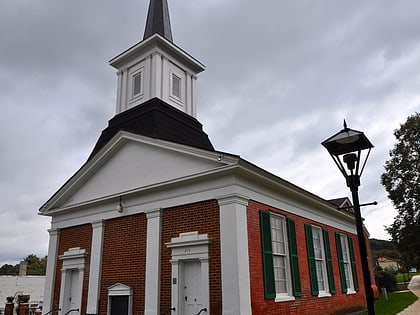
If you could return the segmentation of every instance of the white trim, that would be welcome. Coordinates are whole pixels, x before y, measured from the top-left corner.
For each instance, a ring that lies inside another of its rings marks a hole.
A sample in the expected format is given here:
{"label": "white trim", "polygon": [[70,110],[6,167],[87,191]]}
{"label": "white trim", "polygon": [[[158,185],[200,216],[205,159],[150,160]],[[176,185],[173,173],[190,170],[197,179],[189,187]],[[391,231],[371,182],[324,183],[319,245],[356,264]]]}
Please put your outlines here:
{"label": "white trim", "polygon": [[[177,66],[169,60],[167,60],[167,66],[168,72],[164,74],[168,77],[164,78],[169,81],[167,85],[168,89],[167,93],[169,102],[173,105],[180,109],[188,114],[191,114],[187,110],[185,102],[186,96],[186,75],[185,71]],[[174,78],[178,79],[179,87],[178,91],[179,95],[173,93],[174,88],[173,84]]]}
{"label": "white trim", "polygon": [[[44,291],[43,308],[43,312],[46,313],[52,310],[53,297],[54,293],[54,285],[56,272],[56,268],[57,260],[55,259],[48,259],[47,262],[46,274]],[[48,229],[49,237],[48,257],[57,257],[58,249],[58,243],[59,239],[60,231],[59,229]]]}
{"label": "white trim", "polygon": [[[321,290],[318,285],[318,297],[322,297],[331,296],[330,292],[330,288],[329,284],[328,275],[327,261],[324,236],[323,229],[320,227],[316,225],[311,225],[311,230],[313,241],[313,248],[315,255],[314,259],[315,261],[315,266],[318,261],[320,261],[322,265],[322,271],[323,277],[322,281],[324,282],[324,290]],[[315,239],[314,235],[316,232],[319,233],[320,249],[321,253],[321,257],[316,257],[315,248]],[[315,267],[316,277],[317,277],[317,281],[319,284],[319,282],[317,270]]]}
{"label": "white trim", "polygon": [[224,315],[232,315],[236,314],[247,315],[252,315],[250,291],[249,259],[248,252],[247,213],[247,199],[239,195],[231,195],[219,199],[220,215],[220,229],[222,284],[222,302]]}
{"label": "white trim", "polygon": [[[285,274],[286,278],[286,292],[278,292],[276,287],[276,296],[275,301],[287,301],[294,300],[292,282],[293,282],[291,270],[290,246],[291,241],[288,236],[287,227],[287,217],[278,213],[270,212],[270,224],[271,228],[270,232],[272,236],[271,238],[272,246],[273,267],[275,268],[279,266],[274,263],[275,257],[280,257],[284,259],[286,268]],[[284,248],[284,252],[279,253],[274,249],[277,240],[275,239],[273,234],[273,230],[281,231],[281,239],[285,244]],[[278,220],[278,223],[281,225],[281,229],[276,229],[274,226],[275,220]],[[278,280],[276,276],[274,276],[276,282]]]}
{"label": "white trim", "polygon": [[159,52],[155,52],[151,54],[150,80],[150,98],[156,97],[161,98],[162,98],[162,65],[163,63],[162,58],[163,58],[162,54],[158,53]]}
{"label": "white trim", "polygon": [[[354,288],[355,288],[354,281],[354,274],[355,270],[353,270],[349,245],[349,236],[345,234],[341,233],[338,233],[340,238],[341,248],[342,251],[341,254],[343,258],[343,266],[344,270],[347,267],[349,272],[349,286],[345,289],[347,289],[347,294],[355,294],[356,292]],[[344,260],[345,256],[346,253],[347,259],[348,260]],[[345,279],[346,283],[347,285],[347,279]],[[344,271],[344,275],[342,276],[345,276],[345,270]]]}
{"label": "white trim", "polygon": [[88,294],[87,303],[87,307],[86,314],[98,314],[98,302],[100,295],[100,283],[101,277],[103,246],[103,239],[104,223],[102,220],[98,222],[92,223],[92,239],[90,260],[89,281]]}
{"label": "white trim", "polygon": [[[250,199],[263,204],[267,204],[278,209],[305,217],[313,221],[340,229],[349,233],[356,234],[354,219],[336,211],[336,215],[327,215],[325,208],[321,205],[309,207],[303,198],[294,200],[296,204],[292,204],[292,200],[280,193],[276,195],[269,195],[263,190],[258,192],[254,189],[248,189],[247,184],[232,176],[223,176],[223,170],[218,174],[201,174],[199,179],[194,177],[178,180],[160,185],[141,188],[137,190],[123,193],[119,193],[114,196],[107,196],[102,199],[94,200],[82,205],[52,209],[47,214],[52,216],[52,228],[62,228],[74,226],[102,219],[106,220],[121,216],[143,213],[149,209],[171,207],[218,198],[218,197],[238,193]],[[124,195],[124,212],[119,215],[115,210],[120,195]]]}
{"label": "white trim", "polygon": [[152,315],[159,314],[160,302],[160,256],[161,226],[161,209],[154,209],[146,212],[147,222],[147,235],[146,258],[146,268],[145,275],[146,273],[145,286],[145,306],[144,315]]}
{"label": "white trim", "polygon": [[294,301],[295,299],[295,297],[294,296],[286,295],[282,295],[276,294],[276,296],[274,300],[275,302],[279,302]]}
{"label": "white trim", "polygon": [[123,79],[123,71],[117,71],[117,86],[116,105],[116,114],[118,114],[123,111],[122,106],[122,97]]}
{"label": "white trim", "polygon": [[206,314],[211,314],[210,305],[209,276],[209,245],[211,241],[206,234],[200,234],[196,231],[192,232],[180,233],[178,237],[172,238],[170,243],[165,244],[168,248],[172,249],[172,260],[171,258],[172,272],[171,307],[175,309],[170,313],[173,315],[184,315],[180,313],[182,296],[181,298],[179,294],[180,290],[182,290],[180,277],[182,277],[183,262],[188,261],[199,261],[201,266],[201,300],[203,307],[207,308]]}
{"label": "white trim", "polygon": [[[87,218],[81,221],[77,208],[83,209],[83,216],[87,216],[92,221],[115,217],[114,205],[111,206],[120,195],[130,195],[132,206],[132,213],[141,213],[150,208],[169,207],[204,200],[213,199],[219,195],[226,195],[234,193],[243,195],[250,199],[296,214],[326,225],[333,226],[350,233],[356,234],[354,222],[354,217],[350,214],[337,211],[333,205],[322,199],[252,165],[232,155],[226,155],[220,152],[213,152],[137,135],[122,131],[117,134],[95,157],[83,166],[40,210],[41,214],[53,216],[53,227],[64,227],[74,225],[76,221],[85,223]],[[73,193],[83,185],[84,181],[95,173],[127,141],[133,141],[171,150],[186,154],[192,158],[197,157],[211,161],[219,161],[220,165],[207,171],[135,189],[125,192],[118,192],[114,195],[106,196],[79,204],[66,204]],[[71,211],[62,216],[56,215]]]}
{"label": "white trim", "polygon": [[109,63],[111,66],[117,69],[121,67],[126,63],[133,59],[141,55],[154,49],[158,49],[164,51],[174,57],[178,60],[182,62],[192,70],[197,73],[201,72],[205,70],[205,66],[197,60],[181,49],[158,34],[155,34],[147,39],[140,42],[136,44],[119,55],[110,60]]}
{"label": "white trim", "polygon": [[[73,271],[78,271],[78,281],[77,286],[79,290],[77,291],[78,293],[75,299],[79,309],[78,313],[81,313],[83,286],[84,271],[85,265],[85,258],[87,254],[85,249],[80,249],[80,246],[75,248],[71,248],[62,255],[59,256],[59,259],[63,261],[63,265],[61,271],[62,274],[61,279],[61,283],[59,305],[61,309],[61,314],[65,314],[68,310],[64,310],[64,299],[68,293],[69,288],[68,286],[69,276],[70,278]],[[76,312],[71,313],[75,314]]]}
{"label": "white trim", "polygon": [[107,314],[110,315],[111,311],[111,297],[116,296],[128,296],[128,315],[132,315],[132,309],[133,291],[132,287],[126,285],[121,283],[116,283],[108,288],[108,299],[107,310]]}

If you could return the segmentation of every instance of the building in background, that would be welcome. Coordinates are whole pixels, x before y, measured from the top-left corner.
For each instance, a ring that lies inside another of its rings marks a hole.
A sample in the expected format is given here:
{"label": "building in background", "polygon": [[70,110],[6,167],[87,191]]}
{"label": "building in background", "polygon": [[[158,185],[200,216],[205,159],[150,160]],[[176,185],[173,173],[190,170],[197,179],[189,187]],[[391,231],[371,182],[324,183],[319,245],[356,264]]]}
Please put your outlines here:
{"label": "building in background", "polygon": [[382,269],[387,271],[398,272],[400,268],[398,259],[396,259],[389,257],[382,256],[376,258],[377,263]]}
{"label": "building in background", "polygon": [[42,309],[45,283],[45,276],[29,276],[23,275],[21,276],[0,276],[0,314],[4,314],[5,305],[7,297],[14,297],[16,303],[18,295],[30,295],[30,308],[33,310]]}
{"label": "building in background", "polygon": [[196,81],[205,66],[173,42],[166,0],[150,0],[144,39],[112,59],[109,64],[116,69],[118,78],[116,113],[100,136],[85,164],[40,208],[40,214],[51,217],[51,223],[44,305],[44,312],[61,308],[61,314],[148,314],[188,315],[197,314],[227,315],[242,314],[266,315],[273,314],[330,314],[361,309],[366,305],[354,216],[351,212],[337,210],[335,205],[233,154],[216,151],[196,117]]}

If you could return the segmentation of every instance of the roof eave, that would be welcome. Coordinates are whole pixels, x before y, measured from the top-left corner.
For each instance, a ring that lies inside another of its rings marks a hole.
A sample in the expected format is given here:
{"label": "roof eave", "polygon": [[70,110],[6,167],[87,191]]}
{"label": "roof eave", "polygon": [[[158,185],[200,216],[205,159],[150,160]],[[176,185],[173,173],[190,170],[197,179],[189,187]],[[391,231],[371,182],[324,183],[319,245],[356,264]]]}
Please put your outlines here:
{"label": "roof eave", "polygon": [[168,40],[157,33],[136,44],[126,50],[109,61],[109,64],[116,69],[118,69],[130,60],[135,58],[144,51],[153,47],[154,46],[159,47],[167,51],[171,54],[178,58],[198,73],[199,73],[205,70],[205,66],[200,62],[185,51]]}

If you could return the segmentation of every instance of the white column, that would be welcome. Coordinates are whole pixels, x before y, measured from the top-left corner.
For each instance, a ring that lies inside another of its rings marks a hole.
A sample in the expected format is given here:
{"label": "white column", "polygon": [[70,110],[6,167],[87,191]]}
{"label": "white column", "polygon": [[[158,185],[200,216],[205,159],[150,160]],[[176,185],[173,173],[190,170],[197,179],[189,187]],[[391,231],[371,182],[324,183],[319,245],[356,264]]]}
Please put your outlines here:
{"label": "white column", "polygon": [[123,111],[122,108],[122,101],[121,97],[122,91],[122,71],[118,71],[117,74],[117,88],[116,107],[116,114],[118,114]]}
{"label": "white column", "polygon": [[162,56],[162,60],[161,79],[161,99],[169,103],[170,103],[169,94],[170,96],[170,90],[171,82],[170,84],[171,77],[170,79],[169,59],[164,56]]}
{"label": "white column", "polygon": [[178,306],[179,300],[179,290],[180,292],[179,285],[180,287],[179,280],[180,282],[179,275],[179,260],[177,259],[175,260],[171,260],[172,279],[171,300],[171,308],[175,307],[175,311],[173,311],[172,315],[180,315],[179,310],[179,304]]}
{"label": "white column", "polygon": [[92,223],[92,230],[93,228],[92,236],[91,253],[90,260],[89,281],[87,303],[87,314],[98,314],[98,305],[100,290],[100,284],[102,264],[103,242],[103,238],[104,222],[102,221]]}
{"label": "white column", "polygon": [[128,70],[123,70],[120,75],[121,82],[120,85],[121,96],[120,97],[120,112],[127,110],[128,104],[128,98],[129,98],[127,94],[128,92]]}
{"label": "white column", "polygon": [[196,102],[196,84],[197,76],[193,75],[192,77],[191,84],[191,115],[196,118],[197,117]]}
{"label": "white column", "polygon": [[201,268],[201,282],[202,286],[201,288],[202,292],[201,292],[203,307],[207,307],[207,314],[211,314],[209,299],[210,295],[209,276],[209,271],[210,273],[209,266],[209,259],[208,257],[206,258],[200,258]]}
{"label": "white column", "polygon": [[161,98],[162,98],[162,55],[156,52],[152,55],[151,60],[151,68],[150,73],[151,77],[150,82],[150,98],[156,97]]}
{"label": "white column", "polygon": [[43,312],[46,313],[50,311],[52,307],[53,298],[54,290],[54,283],[56,272],[56,260],[58,252],[59,230],[57,229],[48,229],[49,235],[49,240],[48,255],[49,259],[47,261],[46,275],[44,293],[43,308]]}
{"label": "white column", "polygon": [[223,315],[252,315],[250,292],[249,261],[248,251],[247,212],[248,199],[238,195],[231,195],[218,198],[220,210],[221,257],[222,281],[222,295]]}
{"label": "white column", "polygon": [[186,75],[186,96],[185,103],[186,113],[194,117],[193,113],[192,90],[192,76],[191,74],[187,72]]}
{"label": "white column", "polygon": [[153,315],[160,314],[159,310],[160,300],[160,253],[161,231],[161,210],[159,209],[146,212],[147,222],[147,236],[146,259],[146,268],[145,291],[145,315]]}

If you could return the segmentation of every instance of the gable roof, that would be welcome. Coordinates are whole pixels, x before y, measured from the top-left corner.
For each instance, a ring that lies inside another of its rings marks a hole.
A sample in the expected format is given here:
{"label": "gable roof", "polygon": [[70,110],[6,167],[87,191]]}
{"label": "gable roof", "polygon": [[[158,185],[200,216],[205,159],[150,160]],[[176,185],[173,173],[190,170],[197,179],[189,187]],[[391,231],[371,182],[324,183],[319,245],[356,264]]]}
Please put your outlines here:
{"label": "gable roof", "polygon": [[215,151],[207,135],[202,128],[202,124],[195,118],[174,108],[158,98],[154,98],[135,107],[121,113],[113,117],[109,122],[107,128],[103,130],[91,154],[88,159],[89,160],[94,156],[120,131],[124,131],[157,139],[165,140],[206,150]]}
{"label": "gable roof", "polygon": [[348,206],[349,200],[347,197],[343,197],[334,199],[327,200],[334,205],[338,208],[339,208],[343,207]]}
{"label": "gable roof", "polygon": [[148,38],[157,33],[171,42],[173,41],[168,7],[167,0],[150,0],[145,30],[144,35],[143,41]]}
{"label": "gable roof", "polygon": [[63,184],[40,208],[40,213],[46,214],[51,209],[67,208],[90,201],[95,202],[99,200],[112,198],[119,195],[123,192],[132,192],[143,189],[147,190],[170,183],[176,183],[190,177],[195,178],[199,174],[211,173],[217,169],[234,163],[240,157],[228,154],[224,154],[213,150],[205,150],[191,146],[185,145],[119,130],[109,141],[104,141],[102,147],[85,162],[78,171]]}
{"label": "gable roof", "polygon": [[339,210],[347,212],[354,214],[354,211],[352,203],[349,198],[345,197],[340,197],[342,198],[338,198],[329,200],[327,201],[329,202],[336,206],[337,210]]}

